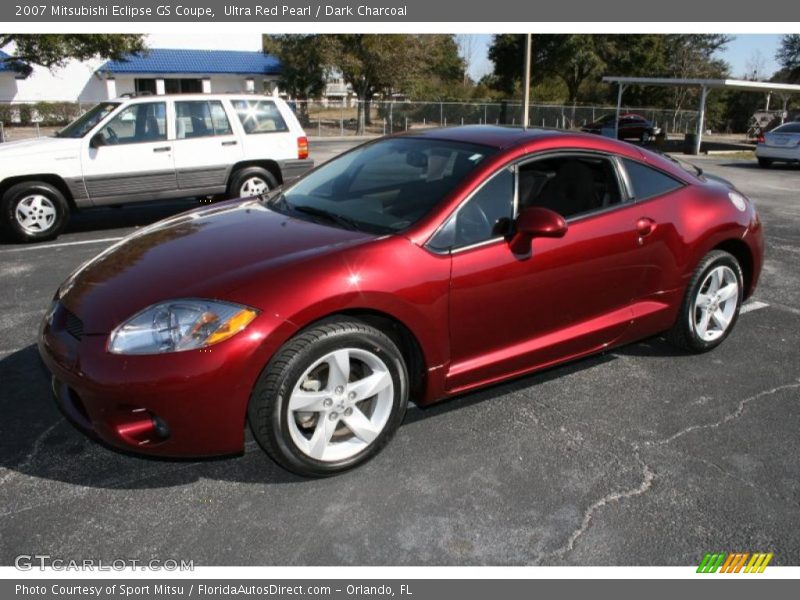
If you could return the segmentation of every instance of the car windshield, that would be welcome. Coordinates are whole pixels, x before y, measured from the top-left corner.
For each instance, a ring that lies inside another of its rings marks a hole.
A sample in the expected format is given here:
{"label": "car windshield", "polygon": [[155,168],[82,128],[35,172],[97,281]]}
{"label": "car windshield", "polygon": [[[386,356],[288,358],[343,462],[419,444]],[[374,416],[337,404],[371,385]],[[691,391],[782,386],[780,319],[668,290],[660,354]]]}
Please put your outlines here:
{"label": "car windshield", "polygon": [[304,218],[325,221],[335,225],[377,233],[386,233],[402,231],[417,221],[436,205],[488,156],[495,150],[481,145],[441,140],[413,138],[391,138],[362,146],[333,160],[314,171],[284,192],[268,199],[270,207]]}
{"label": "car windshield", "polygon": [[120,103],[106,102],[96,105],[55,134],[57,137],[68,138],[80,138],[87,134],[91,130],[117,107]]}

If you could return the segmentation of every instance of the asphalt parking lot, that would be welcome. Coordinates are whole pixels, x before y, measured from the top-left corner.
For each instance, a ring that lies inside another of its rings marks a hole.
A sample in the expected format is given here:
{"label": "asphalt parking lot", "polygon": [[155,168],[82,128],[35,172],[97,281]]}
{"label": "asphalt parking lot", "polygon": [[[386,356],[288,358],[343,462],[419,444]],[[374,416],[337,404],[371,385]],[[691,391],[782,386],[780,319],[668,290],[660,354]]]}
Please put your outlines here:
{"label": "asphalt parking lot", "polygon": [[[754,161],[718,156],[696,160],[706,170],[730,179],[757,202],[766,230],[767,260],[759,288],[729,339],[718,350],[699,356],[682,354],[656,338],[421,410],[413,407],[395,439],[382,454],[364,467],[329,480],[305,480],[282,471],[249,439],[244,456],[206,461],[174,461],[137,458],[112,451],[85,438],[63,419],[51,399],[49,380],[34,348],[37,327],[57,285],[77,266],[135,227],[195,205],[196,201],[166,203],[146,208],[107,209],[73,219],[70,230],[55,243],[35,246],[0,245],[0,564],[12,564],[18,554],[44,554],[67,559],[191,559],[198,565],[368,564],[415,565],[471,564],[696,565],[706,551],[774,551],[773,565],[800,564],[800,173],[797,166],[760,171]],[[317,145],[317,162],[342,150],[348,143],[328,142]]]}

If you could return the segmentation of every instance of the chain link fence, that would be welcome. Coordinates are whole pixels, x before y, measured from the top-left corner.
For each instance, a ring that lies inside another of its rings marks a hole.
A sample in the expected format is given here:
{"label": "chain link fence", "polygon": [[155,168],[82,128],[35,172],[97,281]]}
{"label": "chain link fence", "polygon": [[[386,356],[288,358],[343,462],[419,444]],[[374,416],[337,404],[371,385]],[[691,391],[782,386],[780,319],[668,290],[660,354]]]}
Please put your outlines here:
{"label": "chain link fence", "polygon": [[[359,133],[359,101],[352,100],[336,104],[329,102],[312,101],[291,103],[307,133],[318,137],[364,135],[380,135],[415,129],[479,124],[522,125],[522,104],[511,102],[386,101],[372,101],[364,105],[364,128]],[[616,106],[581,106],[544,104],[532,103],[529,108],[529,126],[577,130],[616,110]],[[683,134],[696,131],[697,111],[624,107],[622,112],[639,114],[670,133]]]}
{"label": "chain link fence", "polygon": [[[372,101],[364,104],[364,127],[359,131],[359,102],[352,98],[338,103],[327,101],[289,101],[309,136],[336,137],[362,135],[380,135],[416,129],[481,124],[522,125],[522,102],[463,102],[441,101]],[[49,135],[92,106],[84,103],[0,103],[0,142]],[[532,103],[529,108],[529,126],[577,130],[616,110],[616,106],[579,106]],[[641,115],[671,134],[682,134],[696,131],[697,111],[625,107],[623,111]]]}

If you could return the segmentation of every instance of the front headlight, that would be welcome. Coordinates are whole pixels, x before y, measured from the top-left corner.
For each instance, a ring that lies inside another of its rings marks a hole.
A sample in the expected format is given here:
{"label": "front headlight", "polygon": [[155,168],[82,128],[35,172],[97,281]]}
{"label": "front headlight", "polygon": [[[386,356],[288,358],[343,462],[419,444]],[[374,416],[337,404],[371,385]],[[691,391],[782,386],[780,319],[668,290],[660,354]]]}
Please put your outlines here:
{"label": "front headlight", "polygon": [[117,354],[155,354],[182,351],[203,348],[220,342],[231,337],[242,330],[258,315],[258,311],[238,304],[200,299],[178,299],[153,305],[132,317],[114,330],[110,337],[109,352]]}

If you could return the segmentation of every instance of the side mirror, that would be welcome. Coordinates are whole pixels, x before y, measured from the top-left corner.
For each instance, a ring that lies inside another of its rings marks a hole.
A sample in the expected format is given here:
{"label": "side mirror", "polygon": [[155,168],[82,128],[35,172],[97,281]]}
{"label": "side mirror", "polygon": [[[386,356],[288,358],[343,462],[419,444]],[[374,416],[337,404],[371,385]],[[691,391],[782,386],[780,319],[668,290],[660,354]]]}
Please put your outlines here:
{"label": "side mirror", "polygon": [[97,133],[90,139],[89,146],[94,149],[96,149],[104,145],[104,141],[101,134]]}
{"label": "side mirror", "polygon": [[564,218],[559,214],[549,209],[541,207],[530,207],[522,211],[516,220],[514,231],[509,244],[513,254],[525,255],[531,252],[531,239],[538,237],[560,238],[566,234],[568,227]]}

